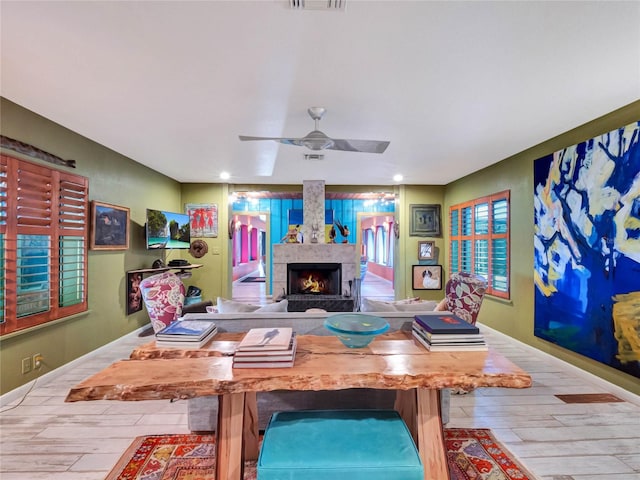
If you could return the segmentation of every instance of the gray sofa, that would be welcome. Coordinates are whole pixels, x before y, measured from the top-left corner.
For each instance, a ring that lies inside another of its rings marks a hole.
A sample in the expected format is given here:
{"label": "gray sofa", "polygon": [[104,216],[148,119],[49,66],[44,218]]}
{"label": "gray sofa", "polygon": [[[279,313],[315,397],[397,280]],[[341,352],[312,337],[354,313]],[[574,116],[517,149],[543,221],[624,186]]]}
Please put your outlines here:
{"label": "gray sofa", "polygon": [[[360,389],[345,390],[316,392],[292,391],[259,392],[258,397],[259,428],[264,429],[272,413],[276,411],[314,409],[382,408],[387,409],[393,408],[396,392],[392,390]],[[283,312],[285,313],[238,313],[216,314],[187,314],[184,318],[214,318],[220,332],[242,332],[254,327],[267,326],[292,327],[299,335],[331,335],[323,326],[324,319],[336,313]],[[217,420],[217,396],[207,396],[188,400],[188,425],[190,430],[196,432],[214,432]],[[411,331],[411,323],[415,314],[439,314],[431,311],[417,312],[366,312],[369,314],[384,317],[390,325],[390,331],[403,330]],[[448,423],[449,401],[449,390],[443,390],[441,396],[443,423]]]}

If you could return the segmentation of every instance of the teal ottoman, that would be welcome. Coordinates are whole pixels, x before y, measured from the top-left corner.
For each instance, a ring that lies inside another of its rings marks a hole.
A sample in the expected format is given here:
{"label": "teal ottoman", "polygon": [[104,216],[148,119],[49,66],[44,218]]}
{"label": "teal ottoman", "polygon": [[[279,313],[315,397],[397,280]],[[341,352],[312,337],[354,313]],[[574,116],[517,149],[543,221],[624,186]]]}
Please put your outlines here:
{"label": "teal ottoman", "polygon": [[424,480],[423,467],[414,442],[404,422],[395,410],[310,410],[304,411],[276,412],[271,418],[265,431],[257,466],[257,480],[330,480],[344,479],[353,480]]}

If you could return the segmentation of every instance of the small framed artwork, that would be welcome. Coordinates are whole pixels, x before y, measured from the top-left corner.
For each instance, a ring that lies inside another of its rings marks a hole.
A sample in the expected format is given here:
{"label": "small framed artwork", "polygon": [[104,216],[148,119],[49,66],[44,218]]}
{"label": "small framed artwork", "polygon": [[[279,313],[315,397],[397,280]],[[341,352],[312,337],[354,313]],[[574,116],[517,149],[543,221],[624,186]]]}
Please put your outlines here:
{"label": "small framed artwork", "polygon": [[143,301],[140,286],[143,276],[142,272],[127,272],[127,306],[126,311],[127,315],[140,311],[143,307]]}
{"label": "small framed artwork", "polygon": [[217,204],[185,204],[186,213],[189,215],[190,221],[190,230],[192,238],[205,237],[211,237],[216,238],[218,235],[218,208]]}
{"label": "small framed artwork", "polygon": [[442,290],[442,265],[433,265],[429,266],[423,265],[413,265],[412,270],[412,286],[413,290]]}
{"label": "small framed artwork", "polygon": [[435,253],[435,242],[431,241],[418,241],[418,260],[430,260],[434,259]]}
{"label": "small framed artwork", "polygon": [[129,222],[130,208],[113,205],[97,201],[91,201],[90,248],[91,250],[127,250],[129,247]]}
{"label": "small framed artwork", "polygon": [[416,205],[411,204],[410,207],[410,236],[426,236],[437,237],[441,236],[440,205],[438,204]]}

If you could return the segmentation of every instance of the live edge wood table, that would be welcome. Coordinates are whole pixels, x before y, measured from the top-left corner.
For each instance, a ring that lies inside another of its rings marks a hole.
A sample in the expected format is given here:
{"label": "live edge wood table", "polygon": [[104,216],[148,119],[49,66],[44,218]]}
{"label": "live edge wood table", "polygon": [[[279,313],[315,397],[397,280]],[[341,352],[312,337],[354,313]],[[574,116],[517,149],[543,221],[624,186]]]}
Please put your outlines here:
{"label": "live edge wood table", "polygon": [[199,396],[218,395],[218,408],[216,480],[241,480],[243,473],[243,460],[258,458],[258,425],[256,393],[277,390],[320,391],[354,388],[392,389],[397,391],[395,406],[407,424],[416,441],[425,471],[425,479],[449,479],[440,412],[439,389],[454,387],[468,388],[489,387],[525,388],[531,386],[531,376],[493,350],[482,352],[429,352],[415,342],[407,332],[398,331],[377,337],[367,348],[349,349],[332,336],[299,336],[295,364],[292,368],[272,369],[232,369],[232,354],[242,334],[221,332],[204,348],[199,350],[159,349],[153,342],[135,350],[130,359],[117,362],[72,388],[65,401],[69,402],[105,399],[131,401],[165,399],[186,399]]}

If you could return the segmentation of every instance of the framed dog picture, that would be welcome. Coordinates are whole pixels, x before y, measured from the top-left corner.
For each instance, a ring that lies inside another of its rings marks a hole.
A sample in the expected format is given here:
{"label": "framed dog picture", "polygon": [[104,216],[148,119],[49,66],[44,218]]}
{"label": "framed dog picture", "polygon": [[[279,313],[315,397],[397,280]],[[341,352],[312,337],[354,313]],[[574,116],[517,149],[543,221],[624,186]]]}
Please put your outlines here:
{"label": "framed dog picture", "polygon": [[431,241],[418,241],[418,260],[430,260],[434,259],[435,251],[435,242]]}
{"label": "framed dog picture", "polygon": [[442,265],[433,265],[429,266],[425,265],[413,265],[412,270],[412,286],[413,290],[442,290]]}

